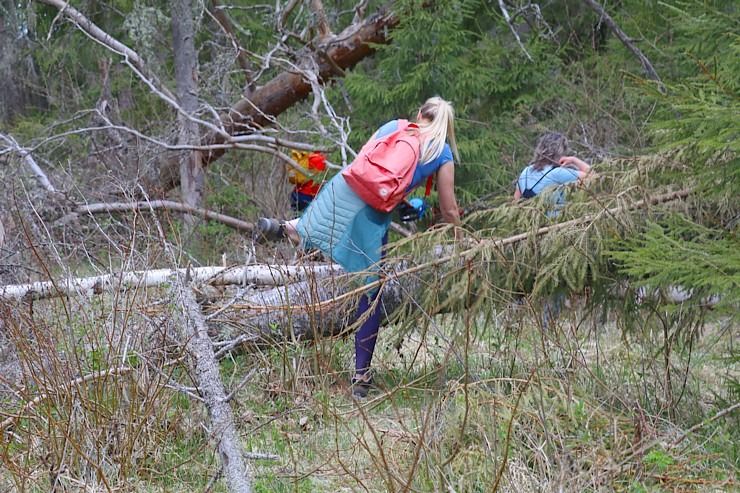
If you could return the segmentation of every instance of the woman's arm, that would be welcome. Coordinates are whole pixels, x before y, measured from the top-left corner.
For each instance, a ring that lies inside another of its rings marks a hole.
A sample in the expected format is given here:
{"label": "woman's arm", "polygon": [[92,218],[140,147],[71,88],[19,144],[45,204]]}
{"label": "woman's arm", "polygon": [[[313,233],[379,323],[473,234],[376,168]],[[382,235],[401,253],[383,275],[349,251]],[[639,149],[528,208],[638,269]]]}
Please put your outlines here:
{"label": "woman's arm", "polygon": [[440,205],[440,211],[445,222],[457,226],[461,224],[458,205],[454,193],[454,163],[450,161],[443,164],[437,172],[437,187]]}
{"label": "woman's arm", "polygon": [[560,158],[559,163],[561,166],[568,167],[575,167],[578,172],[578,179],[584,179],[589,174],[591,170],[591,166],[580,159],[574,156],[567,156]]}
{"label": "woman's arm", "polygon": [[514,194],[514,197],[513,202],[517,202],[518,201],[522,198],[522,193],[517,183]]}

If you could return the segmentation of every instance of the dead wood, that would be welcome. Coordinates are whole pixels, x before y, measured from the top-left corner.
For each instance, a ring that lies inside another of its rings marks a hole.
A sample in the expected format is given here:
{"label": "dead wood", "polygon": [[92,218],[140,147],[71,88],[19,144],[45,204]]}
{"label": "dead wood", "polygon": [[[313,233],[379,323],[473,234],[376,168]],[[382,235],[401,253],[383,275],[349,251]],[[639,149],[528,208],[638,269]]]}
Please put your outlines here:
{"label": "dead wood", "polygon": [[[254,342],[267,340],[306,339],[336,335],[351,330],[357,321],[356,304],[360,296],[374,289],[381,289],[380,302],[387,319],[407,301],[418,296],[423,285],[437,286],[440,281],[433,276],[445,275],[444,270],[436,273],[434,267],[446,265],[452,267],[462,265],[478,256],[481,252],[498,250],[538,236],[562,231],[620,213],[687,197],[691,190],[680,190],[637,201],[625,206],[611,208],[604,211],[501,239],[474,242],[431,260],[413,265],[406,261],[386,264],[384,274],[379,280],[360,286],[351,283],[352,278],[345,276],[312,277],[308,280],[288,286],[253,293],[223,310],[210,321],[213,334],[225,339],[238,339]],[[679,304],[691,298],[691,293],[677,286],[666,294],[669,300]],[[701,301],[706,304],[717,303],[716,299]],[[647,299],[649,293],[643,292],[641,296]]]}
{"label": "dead wood", "polygon": [[173,295],[177,303],[177,307],[174,312],[182,334],[182,339],[187,341],[186,348],[199,392],[207,409],[210,423],[209,432],[216,444],[228,489],[232,493],[251,493],[251,479],[250,470],[242,448],[240,437],[235,425],[233,415],[221,377],[220,367],[214,353],[212,343],[206,328],[205,318],[191,288],[179,276],[173,287]]}
{"label": "dead wood", "polygon": [[[225,114],[220,116],[222,129],[202,136],[201,142],[207,146],[218,146],[203,155],[203,167],[221,157],[227,151],[229,136],[248,134],[273,124],[275,118],[294,105],[313,93],[311,83],[302,73],[285,71],[280,74],[264,85],[244,94],[242,98]],[[316,77],[321,84],[326,84],[338,77],[344,75],[344,70],[354,66],[376,50],[371,45],[388,44],[388,32],[398,23],[398,17],[390,11],[390,5],[382,8],[372,16],[357,23],[353,23],[337,35],[326,35],[314,48],[315,62],[317,66]],[[157,167],[150,169],[144,180],[150,187],[160,190],[170,190],[179,184],[176,161],[159,162]]]}
{"label": "dead wood", "polygon": [[218,222],[242,232],[251,232],[254,227],[253,223],[240,220],[233,217],[178,202],[165,200],[153,200],[155,201],[137,202],[120,202],[85,204],[81,204],[76,207],[73,212],[80,215],[91,214],[99,214],[109,212],[146,211],[160,210],[171,211],[190,214]]}
{"label": "dead wood", "polygon": [[[61,279],[50,281],[41,281],[25,284],[0,286],[0,300],[20,300],[29,301],[64,296],[99,294],[116,290],[141,289],[166,286],[179,273],[184,273],[186,269],[153,269],[148,271],[127,272],[83,278]],[[341,270],[338,266],[329,265],[303,266],[252,265],[246,266],[189,268],[188,270],[193,282],[218,286],[231,285],[249,285],[262,286],[287,285],[304,279],[308,276],[317,277],[326,276]]]}
{"label": "dead wood", "polygon": [[[691,194],[690,190],[680,190],[637,201],[628,205],[606,209],[600,212],[501,239],[474,241],[459,245],[449,254],[443,252],[439,257],[413,265],[407,260],[390,262],[384,265],[379,280],[363,285],[364,275],[346,275],[337,265],[308,264],[300,266],[250,266],[230,269],[213,267],[189,270],[194,282],[208,284],[270,285],[275,287],[242,294],[224,307],[210,306],[206,310],[210,333],[217,338],[226,340],[237,339],[251,342],[292,339],[300,340],[339,334],[352,328],[357,321],[356,306],[359,297],[374,289],[382,289],[379,301],[388,318],[409,300],[419,296],[423,284],[434,286],[439,285],[440,277],[455,267],[471,261],[485,251],[494,251],[545,234],[554,233],[624,212],[683,198]],[[175,270],[162,270],[71,280],[11,286],[0,286],[0,297],[15,299],[44,297],[81,292],[102,292],[103,288],[146,287],[168,282]],[[690,292],[677,288],[667,295],[679,304],[692,296]],[[447,269],[434,269],[445,265]]]}
{"label": "dead wood", "polygon": [[609,27],[614,34],[640,62],[644,70],[652,80],[658,82],[661,92],[667,92],[660,78],[650,61],[634,43],[633,40],[624,33],[619,26],[600,4],[593,0],[584,0],[600,17]]}

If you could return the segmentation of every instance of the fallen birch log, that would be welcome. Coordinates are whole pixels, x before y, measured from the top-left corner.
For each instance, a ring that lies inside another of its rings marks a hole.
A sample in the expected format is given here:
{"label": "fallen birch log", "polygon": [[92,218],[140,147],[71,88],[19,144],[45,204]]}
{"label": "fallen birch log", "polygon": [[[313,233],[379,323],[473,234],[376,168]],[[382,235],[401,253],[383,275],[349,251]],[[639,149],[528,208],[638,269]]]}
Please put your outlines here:
{"label": "fallen birch log", "polygon": [[[335,335],[352,328],[357,321],[356,306],[359,297],[370,290],[382,288],[379,302],[384,313],[389,317],[408,299],[416,297],[422,281],[420,275],[426,271],[424,282],[432,286],[437,285],[446,272],[433,267],[459,262],[470,261],[485,251],[497,250],[542,235],[561,231],[627,210],[633,210],[655,204],[683,198],[690,194],[690,190],[681,190],[638,201],[628,205],[604,210],[600,212],[505,238],[468,243],[468,247],[448,254],[441,250],[435,259],[414,265],[406,261],[396,261],[385,265],[380,280],[358,287],[357,276],[346,275],[338,266],[330,265],[218,267],[191,269],[191,282],[216,285],[244,285],[275,286],[271,289],[256,290],[229,303],[228,307],[208,307],[212,312],[208,317],[210,333],[220,339],[238,339],[245,341],[283,340],[287,336],[298,339]],[[143,288],[162,285],[170,280],[175,271],[161,270],[102,276],[58,282],[45,282],[12,286],[0,286],[0,297],[20,299],[32,299],[86,292],[99,293],[106,289]],[[677,303],[685,302],[692,294],[681,288],[677,288],[667,295]],[[709,304],[716,303],[717,299],[710,299]],[[640,292],[637,296],[645,296],[645,292]]]}
{"label": "fallen birch log", "polygon": [[171,281],[176,273],[184,274],[188,272],[193,283],[219,286],[234,285],[280,286],[297,282],[312,276],[323,276],[343,272],[339,266],[333,265],[294,266],[278,265],[250,265],[231,267],[207,267],[184,269],[161,269],[105,275],[83,278],[63,279],[51,281],[42,281],[26,284],[0,286],[0,298],[20,300],[35,300],[61,296],[99,294],[116,290],[140,289],[163,286]]}

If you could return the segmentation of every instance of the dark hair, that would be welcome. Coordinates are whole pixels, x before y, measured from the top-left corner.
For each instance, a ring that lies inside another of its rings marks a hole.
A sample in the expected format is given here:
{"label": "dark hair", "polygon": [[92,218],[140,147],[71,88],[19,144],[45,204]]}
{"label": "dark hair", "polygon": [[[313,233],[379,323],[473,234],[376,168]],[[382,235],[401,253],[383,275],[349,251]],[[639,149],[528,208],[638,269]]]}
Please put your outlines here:
{"label": "dark hair", "polygon": [[568,140],[563,134],[555,132],[551,132],[539,137],[532,162],[534,169],[539,171],[548,165],[559,166],[558,162],[560,158],[567,154],[569,145]]}

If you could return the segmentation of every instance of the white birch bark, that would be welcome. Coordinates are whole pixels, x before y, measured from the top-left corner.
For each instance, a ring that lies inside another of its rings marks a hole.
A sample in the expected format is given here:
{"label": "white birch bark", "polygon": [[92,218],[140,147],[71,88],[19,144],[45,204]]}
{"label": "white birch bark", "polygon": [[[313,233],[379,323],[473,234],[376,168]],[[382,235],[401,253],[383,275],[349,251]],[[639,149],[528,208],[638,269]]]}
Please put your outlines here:
{"label": "white birch bark", "polygon": [[39,181],[39,182],[48,192],[56,192],[55,188],[51,183],[47,176],[33,158],[30,152],[26,149],[21,147],[15,139],[11,136],[0,133],[0,139],[6,142],[11,150],[20,154],[24,161],[32,171]]}
{"label": "white birch bark", "polygon": [[[156,270],[129,272],[82,278],[62,279],[51,281],[42,281],[25,284],[0,286],[0,299],[20,300],[43,299],[61,296],[99,294],[107,291],[161,287],[173,281],[174,275],[185,273],[186,269],[154,269]],[[333,265],[299,266],[269,265],[251,266],[233,267],[213,267],[191,268],[189,272],[194,283],[208,283],[214,285],[244,285],[251,284],[265,286],[281,286],[294,283],[316,276],[320,277],[343,272],[339,266]]]}

